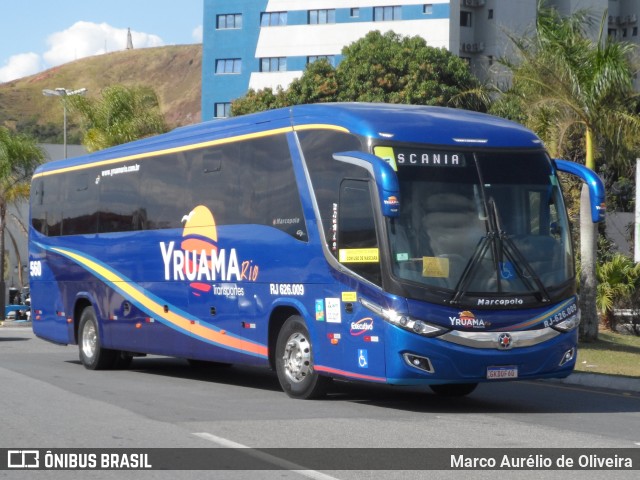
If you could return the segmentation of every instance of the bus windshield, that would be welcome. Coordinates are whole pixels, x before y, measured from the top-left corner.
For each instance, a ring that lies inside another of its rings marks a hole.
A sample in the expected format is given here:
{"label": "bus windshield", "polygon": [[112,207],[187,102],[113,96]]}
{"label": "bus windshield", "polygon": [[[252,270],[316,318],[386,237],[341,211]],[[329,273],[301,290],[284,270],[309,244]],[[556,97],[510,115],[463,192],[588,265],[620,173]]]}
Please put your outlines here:
{"label": "bus windshield", "polygon": [[448,301],[455,304],[467,294],[486,295],[532,294],[545,301],[549,301],[549,290],[564,284],[573,277],[573,264],[569,229],[559,184],[548,157],[543,151],[444,152],[419,148],[394,148],[401,195],[400,217],[387,219],[390,244],[392,251],[392,270],[396,279],[433,289],[450,291]]}

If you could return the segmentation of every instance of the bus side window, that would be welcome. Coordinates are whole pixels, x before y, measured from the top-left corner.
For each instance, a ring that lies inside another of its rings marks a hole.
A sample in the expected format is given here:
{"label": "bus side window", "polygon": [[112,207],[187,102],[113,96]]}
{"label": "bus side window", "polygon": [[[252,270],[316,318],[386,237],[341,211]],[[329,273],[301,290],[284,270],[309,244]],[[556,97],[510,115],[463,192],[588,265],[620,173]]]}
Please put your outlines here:
{"label": "bus side window", "polygon": [[32,193],[32,224],[35,229],[45,235],[50,236],[57,236],[61,235],[62,223],[62,205],[59,196],[61,179],[61,175],[49,175],[37,181],[34,185],[36,189],[35,193]]}
{"label": "bus side window", "polygon": [[278,229],[300,240],[307,241],[305,222],[287,140],[285,135],[271,135],[263,138],[240,141],[196,151],[189,154],[190,176],[189,184],[192,208],[199,204],[205,204],[212,212],[217,225],[250,224],[263,225]]}
{"label": "bus side window", "polygon": [[103,176],[100,181],[100,201],[101,207],[99,213],[99,233],[134,231],[140,229],[139,213],[141,208],[140,187],[140,176],[138,170],[112,176]]}
{"label": "bus side window", "polygon": [[152,160],[142,162],[140,171],[141,175],[140,189],[141,193],[141,205],[139,210],[134,213],[134,224],[139,225],[140,229],[150,230],[182,227],[181,218],[190,211],[193,206],[187,205],[185,191],[187,187],[187,162],[182,153],[177,153],[160,156]]}
{"label": "bus side window", "polygon": [[31,222],[34,229],[41,233],[46,234],[46,211],[43,204],[44,194],[44,178],[39,178],[34,180],[31,187],[31,197],[30,201],[31,207]]}
{"label": "bus side window", "polygon": [[62,214],[63,218],[62,235],[87,234],[92,234],[97,232],[98,202],[98,187],[95,181],[95,175],[83,171],[72,173],[66,176],[66,188],[61,189],[61,195],[65,197],[62,201]]}
{"label": "bus side window", "polygon": [[376,233],[375,220],[369,182],[357,180],[346,180],[341,183],[340,197],[338,208],[338,259],[353,271],[377,285],[381,285],[381,275],[378,242]]}
{"label": "bus side window", "polygon": [[274,135],[244,143],[241,155],[247,166],[247,171],[251,175],[241,174],[244,183],[250,190],[250,194],[245,187],[244,195],[247,199],[246,204],[252,207],[244,212],[250,223],[265,225],[275,228],[301,241],[307,241],[306,226],[298,188],[295,178],[289,146],[285,135]]}
{"label": "bus side window", "polygon": [[314,195],[317,203],[326,243],[332,254],[337,257],[337,246],[334,242],[334,227],[333,223],[334,207],[338,202],[340,185],[343,178],[368,178],[367,172],[352,165],[335,161],[332,153],[346,151],[359,151],[363,149],[359,139],[353,135],[329,130],[309,130],[297,132],[304,155],[304,160],[310,176]]}

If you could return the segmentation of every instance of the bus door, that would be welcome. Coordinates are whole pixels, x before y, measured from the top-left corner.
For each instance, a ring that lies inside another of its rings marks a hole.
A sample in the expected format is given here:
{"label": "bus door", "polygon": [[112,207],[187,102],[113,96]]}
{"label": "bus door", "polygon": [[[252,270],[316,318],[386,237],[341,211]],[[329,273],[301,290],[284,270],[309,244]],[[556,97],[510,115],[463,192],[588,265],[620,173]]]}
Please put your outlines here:
{"label": "bus door", "polygon": [[370,180],[363,180],[361,175],[354,179],[345,177],[341,182],[339,200],[337,206],[337,260],[344,266],[367,281],[358,281],[351,277],[346,280],[345,289],[341,294],[344,313],[343,336],[343,353],[344,369],[356,373],[363,378],[384,380],[386,376],[384,338],[384,320],[373,310],[364,306],[370,303],[383,304],[381,260],[379,237],[377,230],[376,212],[380,212],[384,215],[395,215],[399,205],[396,176],[389,165],[377,157],[359,152],[348,152],[333,155],[335,160],[351,164],[368,172]]}

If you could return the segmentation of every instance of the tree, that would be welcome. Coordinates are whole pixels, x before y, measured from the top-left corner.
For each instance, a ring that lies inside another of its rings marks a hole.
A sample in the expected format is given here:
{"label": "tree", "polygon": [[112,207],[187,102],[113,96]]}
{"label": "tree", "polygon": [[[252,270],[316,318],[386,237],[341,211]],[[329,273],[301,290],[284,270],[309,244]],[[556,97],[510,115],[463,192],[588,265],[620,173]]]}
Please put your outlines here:
{"label": "tree", "polygon": [[[633,69],[630,61],[633,45],[616,41],[607,35],[607,16],[602,18],[596,39],[589,37],[589,29],[595,23],[586,11],[580,11],[565,18],[553,8],[547,8],[545,0],[539,0],[535,34],[531,37],[511,38],[519,55],[518,63],[503,61],[513,72],[513,86],[509,101],[513,101],[514,95],[520,99],[520,105],[527,118],[527,124],[539,133],[554,156],[563,155],[576,135],[582,136],[585,162],[589,168],[596,169],[596,155],[608,145],[624,142],[632,148],[640,131],[640,119],[634,114]],[[596,227],[591,223],[589,211],[585,204],[580,216],[581,250],[581,305],[582,311],[581,338],[588,341],[596,339],[598,322],[596,307]],[[583,189],[583,203],[586,198],[586,185]]]}
{"label": "tree", "polygon": [[598,281],[597,290],[597,304],[598,310],[602,313],[605,325],[615,332],[616,326],[616,322],[613,311],[616,306],[629,301],[636,290],[640,283],[640,264],[636,264],[627,256],[617,253],[609,261],[598,264],[596,268]]}
{"label": "tree", "polygon": [[290,105],[282,88],[278,88],[275,93],[272,88],[267,88],[257,91],[251,88],[246,95],[237,99],[232,103],[231,112],[232,116],[237,116],[288,106]]}
{"label": "tree", "polygon": [[462,59],[443,48],[430,47],[423,38],[418,36],[408,37],[397,34],[391,31],[382,34],[378,31],[370,31],[366,36],[343,49],[342,53],[344,58],[336,69],[339,88],[338,100],[346,101],[378,102],[445,106],[451,104],[452,98],[462,92],[471,90],[477,87],[479,82]]}
{"label": "tree", "polygon": [[239,115],[274,108],[298,104],[343,101],[377,102],[466,107],[476,109],[484,109],[484,104],[478,102],[476,95],[460,94],[477,91],[479,83],[463,60],[444,49],[429,47],[421,37],[405,37],[392,32],[383,33],[373,31],[342,50],[343,59],[335,68],[325,60],[319,60],[308,65],[302,76],[292,82],[286,90],[280,89],[250,90],[247,95],[236,100],[232,105],[232,115]]}
{"label": "tree", "polygon": [[5,267],[5,233],[6,215],[8,206],[20,200],[28,198],[29,194],[31,177],[37,165],[43,162],[45,155],[42,149],[38,147],[34,138],[21,134],[15,134],[4,127],[0,127],[0,273],[0,312],[4,315],[6,303],[6,287],[4,275]]}
{"label": "tree", "polygon": [[77,112],[83,117],[86,129],[83,140],[83,145],[90,151],[95,151],[168,131],[163,115],[160,110],[158,97],[152,88],[142,86],[128,87],[120,85],[114,85],[104,89],[99,98],[94,98],[77,95],[68,98],[68,103],[73,110]]}

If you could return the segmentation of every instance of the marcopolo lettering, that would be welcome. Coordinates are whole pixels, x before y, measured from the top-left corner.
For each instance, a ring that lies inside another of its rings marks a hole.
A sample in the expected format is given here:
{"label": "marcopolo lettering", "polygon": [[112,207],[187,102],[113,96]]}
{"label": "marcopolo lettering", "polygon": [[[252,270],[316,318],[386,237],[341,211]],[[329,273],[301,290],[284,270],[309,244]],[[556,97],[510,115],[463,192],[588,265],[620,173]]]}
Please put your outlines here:
{"label": "marcopolo lettering", "polygon": [[524,302],[522,298],[510,298],[496,299],[484,298],[480,298],[476,301],[478,306],[503,306],[522,305]]}

